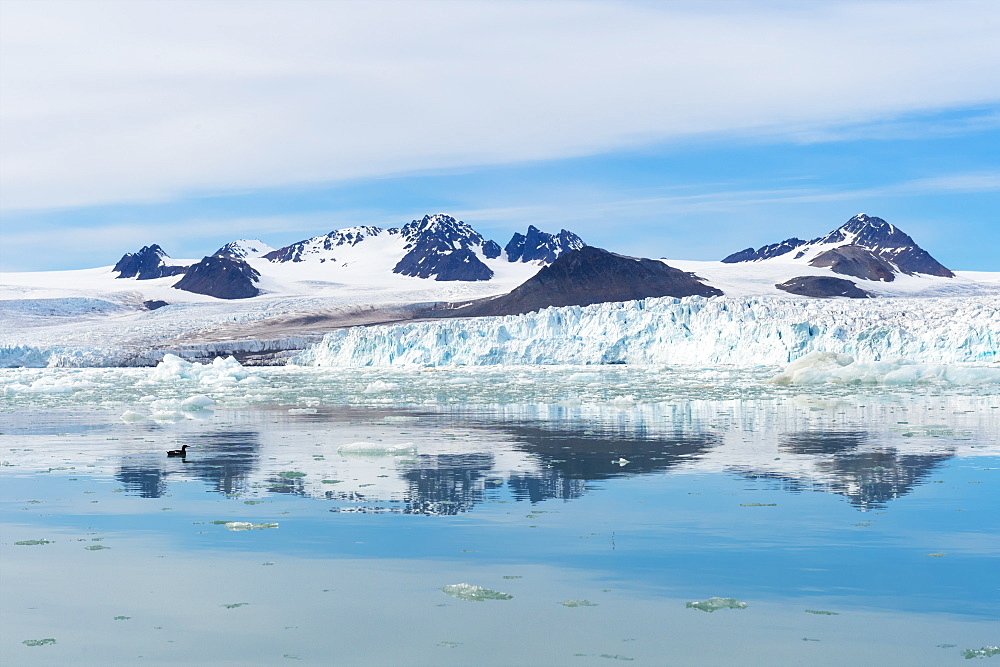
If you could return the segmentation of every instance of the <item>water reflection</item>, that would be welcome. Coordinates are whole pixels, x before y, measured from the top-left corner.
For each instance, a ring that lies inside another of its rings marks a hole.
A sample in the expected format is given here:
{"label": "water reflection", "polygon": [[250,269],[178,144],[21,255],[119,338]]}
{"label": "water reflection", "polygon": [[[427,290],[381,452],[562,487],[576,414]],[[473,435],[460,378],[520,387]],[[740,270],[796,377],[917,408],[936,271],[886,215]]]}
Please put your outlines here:
{"label": "water reflection", "polygon": [[819,431],[811,430],[780,435],[778,448],[782,453],[812,457],[814,464],[812,478],[777,475],[767,475],[785,481],[798,490],[807,489],[824,491],[844,496],[852,505],[864,511],[882,508],[890,501],[906,495],[923,482],[940,466],[955,455],[955,449],[947,447],[937,453],[903,453],[893,446],[870,450],[871,445],[879,443],[876,435],[865,430],[829,430]]}
{"label": "water reflection", "polygon": [[168,481],[173,477],[194,478],[205,482],[211,490],[228,495],[248,493],[252,478],[259,467],[260,433],[254,430],[219,430],[190,436],[185,441],[189,446],[188,455],[182,458],[166,458],[164,454],[141,456],[130,456],[119,466],[115,476],[127,492],[146,498],[157,498],[166,494]]}
{"label": "water reflection", "polygon": [[[123,456],[114,474],[128,493],[148,498],[164,496],[172,479],[201,480],[211,491],[231,496],[297,495],[332,501],[334,512],[381,512],[449,516],[465,513],[505,492],[516,500],[538,503],[549,499],[572,500],[591,492],[591,482],[636,475],[668,475],[677,472],[725,472],[759,480],[772,480],[791,493],[809,490],[838,494],[861,511],[882,508],[926,482],[936,469],[957,454],[953,440],[910,440],[873,429],[817,426],[788,432],[684,424],[668,429],[599,430],[590,424],[473,420],[440,414],[413,414],[386,418],[386,413],[340,412],[332,410],[315,414],[281,414],[279,419],[260,419],[236,428],[221,426],[190,436],[187,459]],[[375,442],[414,441],[407,451],[340,452],[338,446],[351,439]]]}

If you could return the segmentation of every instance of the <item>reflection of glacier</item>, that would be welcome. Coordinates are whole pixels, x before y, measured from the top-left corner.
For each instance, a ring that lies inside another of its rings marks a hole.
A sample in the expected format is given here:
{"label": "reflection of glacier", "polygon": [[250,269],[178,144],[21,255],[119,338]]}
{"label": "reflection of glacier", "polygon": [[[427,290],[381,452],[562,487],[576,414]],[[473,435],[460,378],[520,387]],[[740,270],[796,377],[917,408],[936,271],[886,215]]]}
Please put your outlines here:
{"label": "reflection of glacier", "polygon": [[630,302],[546,309],[529,315],[404,324],[334,331],[298,357],[299,364],[327,366],[354,366],[406,364],[438,365],[663,363],[670,364],[782,364],[813,351],[846,353],[862,361],[903,358],[924,363],[945,363],[995,360],[1000,350],[1000,311],[993,297],[967,297],[853,300],[798,300],[754,297],[705,299],[701,297],[678,299],[666,297]]}
{"label": "reflection of glacier", "polygon": [[[221,428],[192,436],[193,451],[186,462],[162,459],[121,463],[117,475],[129,491],[150,497],[164,494],[171,479],[200,479],[216,492],[250,498],[291,493],[331,501],[334,511],[457,515],[471,510],[480,503],[507,498],[535,503],[551,499],[572,500],[590,492],[594,481],[641,475],[734,474],[791,491],[815,490],[841,495],[860,510],[882,507],[929,481],[937,468],[952,458],[1000,455],[1000,401],[995,397],[914,397],[907,401],[882,401],[870,396],[856,402],[808,398],[780,401],[706,401],[656,415],[648,408],[630,421],[603,419],[594,412],[587,418],[539,421],[536,406],[504,406],[501,415],[444,414],[367,418],[357,409],[346,423],[340,413],[258,415],[235,428]],[[341,446],[359,440],[373,443],[369,450]]]}

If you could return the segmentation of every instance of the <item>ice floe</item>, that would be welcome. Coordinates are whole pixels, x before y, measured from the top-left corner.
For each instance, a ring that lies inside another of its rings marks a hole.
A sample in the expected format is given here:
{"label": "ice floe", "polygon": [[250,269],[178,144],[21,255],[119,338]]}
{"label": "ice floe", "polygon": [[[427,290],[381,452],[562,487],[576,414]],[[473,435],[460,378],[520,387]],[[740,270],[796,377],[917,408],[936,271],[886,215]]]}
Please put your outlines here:
{"label": "ice floe", "polygon": [[514,598],[509,594],[466,583],[460,583],[442,587],[442,591],[448,595],[455,598],[466,601],[507,600]]}
{"label": "ice floe", "polygon": [[858,362],[851,355],[837,353],[814,351],[790,363],[783,372],[768,380],[773,383],[802,385],[832,383],[855,384],[897,385],[932,382],[957,385],[1000,384],[1000,365],[978,366],[917,363],[909,360]]}

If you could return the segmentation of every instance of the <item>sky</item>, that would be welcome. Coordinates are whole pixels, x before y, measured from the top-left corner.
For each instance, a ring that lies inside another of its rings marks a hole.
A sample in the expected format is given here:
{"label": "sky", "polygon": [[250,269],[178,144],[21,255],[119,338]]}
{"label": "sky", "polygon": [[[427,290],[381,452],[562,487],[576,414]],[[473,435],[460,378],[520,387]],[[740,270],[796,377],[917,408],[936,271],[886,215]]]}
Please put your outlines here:
{"label": "sky", "polygon": [[551,233],[569,228],[590,244],[636,256],[710,260],[789,237],[820,237],[861,211],[884,218],[906,232],[948,268],[1000,272],[1000,2],[684,1],[551,2],[247,0],[72,0],[0,0],[0,271],[59,270],[111,265],[124,253],[157,242],[173,258],[198,258],[237,238],[258,238],[276,247],[353,225],[399,226],[428,213],[449,213],[502,244],[531,224]]}

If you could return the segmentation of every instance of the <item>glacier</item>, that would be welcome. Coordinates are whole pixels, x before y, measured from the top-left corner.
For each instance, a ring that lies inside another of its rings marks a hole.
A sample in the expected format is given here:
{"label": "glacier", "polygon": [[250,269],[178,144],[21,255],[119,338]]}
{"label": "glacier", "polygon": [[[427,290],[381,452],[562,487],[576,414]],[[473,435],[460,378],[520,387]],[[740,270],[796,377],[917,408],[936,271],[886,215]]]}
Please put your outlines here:
{"label": "glacier", "polygon": [[1000,361],[1000,309],[994,296],[898,298],[855,300],[807,300],[766,297],[661,297],[636,301],[544,309],[528,315],[417,322],[345,329],[327,333],[321,341],[291,359],[297,365],[348,367],[408,365],[436,366],[637,364],[758,366],[786,364],[813,352],[848,354],[854,362],[874,362],[903,359],[916,363],[944,364]]}

